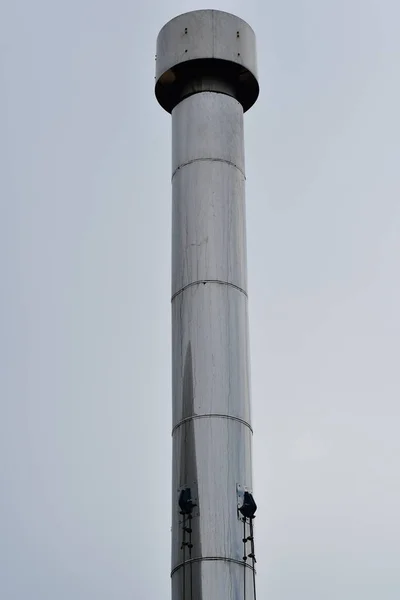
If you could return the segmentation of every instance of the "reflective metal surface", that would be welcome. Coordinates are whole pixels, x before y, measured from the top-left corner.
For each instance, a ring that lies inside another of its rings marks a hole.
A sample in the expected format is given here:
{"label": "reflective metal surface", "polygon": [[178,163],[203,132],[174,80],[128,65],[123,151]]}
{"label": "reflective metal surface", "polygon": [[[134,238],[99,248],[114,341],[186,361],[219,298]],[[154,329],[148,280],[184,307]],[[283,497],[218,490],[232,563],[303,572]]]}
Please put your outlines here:
{"label": "reflective metal surface", "polygon": [[[156,86],[155,91],[158,101],[169,113],[180,100],[181,84],[188,85],[191,79],[197,79],[206,74],[210,75],[210,65],[213,75],[219,74],[224,81],[231,84],[235,94],[246,110],[256,102],[259,91],[257,79],[257,70],[254,33],[250,26],[240,18],[226,12],[214,10],[199,10],[180,15],[166,24],[160,31],[157,41],[156,68]],[[216,91],[214,78],[209,77],[210,89]]]}
{"label": "reflective metal surface", "polygon": [[244,143],[243,110],[241,106],[235,99],[225,95],[220,96],[204,92],[196,94],[180,102],[172,112],[172,174],[183,165],[194,160],[212,159],[225,161],[234,165],[244,174],[245,169],[244,156]]}
{"label": "reflective metal surface", "polygon": [[[188,423],[175,431],[173,439],[173,481],[182,481],[189,486],[192,481],[197,481],[199,508],[199,517],[193,516],[193,542],[192,557],[217,557],[231,559],[243,563],[243,525],[237,515],[237,499],[236,486],[238,478],[242,478],[244,485],[251,485],[251,453],[252,433],[247,427],[238,422],[213,417],[207,420],[201,419]],[[183,555],[181,548],[182,535],[180,535],[179,523],[181,519],[174,494],[173,519],[173,529],[177,534],[173,536],[172,559],[172,570],[181,563]],[[223,562],[219,568],[224,569]]]}
{"label": "reflective metal surface", "polygon": [[[172,564],[173,600],[192,600],[187,587],[197,579],[192,595],[199,600],[243,599],[244,587],[248,587],[246,600],[252,600],[252,571],[243,561],[243,525],[237,515],[237,483],[252,488],[251,454],[250,375],[249,371],[245,215],[245,188],[243,138],[243,110],[237,100],[225,95],[206,92],[194,95],[181,102],[173,111],[172,186],[173,190],[172,303],[173,403],[173,477]],[[193,547],[190,554],[182,546],[182,521],[177,502],[177,492],[183,485],[196,487],[198,495],[198,511],[191,521]]]}
{"label": "reflective metal surface", "polygon": [[[173,600],[254,600],[253,565],[243,541],[250,533],[248,525],[243,524],[238,511],[238,490],[252,489],[250,382],[248,331],[245,202],[245,172],[243,138],[243,112],[257,98],[254,34],[248,25],[236,17],[217,11],[197,11],[175,18],[163,28],[158,38],[156,95],[161,105],[172,112],[173,145],[172,151],[172,353],[173,418],[172,423],[173,456],[172,515],[172,558],[171,571]],[[183,490],[193,505],[187,513],[179,503]],[[238,83],[236,66],[240,67],[243,79]],[[235,66],[233,70],[226,66],[229,61]]]}
{"label": "reflective metal surface", "polygon": [[[249,398],[250,374],[248,343],[248,330],[247,299],[244,294],[228,285],[212,283],[202,283],[190,287],[172,301],[172,341],[173,363],[172,369],[173,399],[173,426],[181,420],[191,415],[214,413],[235,416],[250,424],[250,402]],[[234,496],[236,493],[236,482],[248,485],[241,476],[234,484]],[[187,388],[190,381],[190,406],[187,406]],[[234,422],[228,425],[234,428]]]}
{"label": "reflective metal surface", "polygon": [[[174,177],[172,187],[173,192],[172,201],[173,222],[172,229],[172,295],[176,294],[184,287],[194,281],[207,280],[216,280],[229,282],[245,291],[247,287],[246,264],[246,237],[244,191],[244,177],[235,167],[226,163],[210,160],[194,162],[181,169]],[[205,180],[210,189],[209,195],[204,193],[204,184]]]}
{"label": "reflective metal surface", "polygon": [[246,246],[243,133],[243,112],[239,103],[229,96],[207,92],[194,95],[181,102],[172,113],[173,133],[172,168],[173,175],[172,184],[173,209],[172,228],[172,295],[192,282],[202,280],[219,280],[231,283],[246,291],[247,286],[246,265]]}
{"label": "reflective metal surface", "polygon": [[180,15],[170,21],[161,29],[157,41],[157,54],[156,75],[157,79],[170,68],[184,61],[207,58],[214,59],[221,59],[238,63],[248,68],[257,77],[257,72],[254,31],[246,22],[232,14],[216,10],[197,10]]}
{"label": "reflective metal surface", "polygon": [[[187,564],[185,571],[180,570],[178,574],[172,578],[172,596],[173,600],[182,598],[183,578],[186,577],[185,588],[189,600],[254,600],[253,587],[252,572],[250,568],[246,568],[246,577],[243,576],[243,567],[234,563],[225,563],[223,570],[219,561],[210,560],[192,564],[192,575],[190,572],[190,568]],[[190,584],[190,577],[192,577],[192,591]]]}
{"label": "reflective metal surface", "polygon": [[[206,280],[219,280],[229,282],[246,291],[247,283],[245,258],[246,254],[244,188],[244,176],[234,167],[226,163],[209,160],[191,163],[177,172],[173,180],[173,222],[172,231],[173,235],[172,248],[173,257],[172,276],[172,295],[193,281]],[[204,181],[210,189],[209,195],[204,193]]]}

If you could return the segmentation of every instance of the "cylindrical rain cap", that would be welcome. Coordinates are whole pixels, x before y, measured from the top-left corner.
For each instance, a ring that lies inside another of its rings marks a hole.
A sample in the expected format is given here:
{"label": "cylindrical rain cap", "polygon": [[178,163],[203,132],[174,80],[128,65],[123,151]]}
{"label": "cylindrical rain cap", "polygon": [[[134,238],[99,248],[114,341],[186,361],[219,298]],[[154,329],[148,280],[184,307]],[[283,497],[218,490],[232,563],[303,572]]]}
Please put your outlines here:
{"label": "cylindrical rain cap", "polygon": [[192,79],[203,78],[205,82],[217,78],[227,83],[245,112],[256,102],[259,92],[257,73],[255,34],[249,25],[241,19],[231,14],[215,10],[199,10],[180,15],[169,22],[162,28],[157,38],[156,75],[155,93],[158,101],[164,109],[170,112],[182,98],[182,91]]}

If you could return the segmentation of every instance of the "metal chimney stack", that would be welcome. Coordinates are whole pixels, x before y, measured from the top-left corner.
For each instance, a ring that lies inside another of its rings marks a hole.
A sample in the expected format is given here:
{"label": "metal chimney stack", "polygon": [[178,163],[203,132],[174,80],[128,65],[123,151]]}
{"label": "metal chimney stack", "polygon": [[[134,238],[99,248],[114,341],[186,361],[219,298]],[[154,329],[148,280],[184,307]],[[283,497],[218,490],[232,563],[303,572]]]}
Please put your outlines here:
{"label": "metal chimney stack", "polygon": [[178,16],[163,27],[157,41],[155,94],[162,107],[172,114],[172,355],[173,418],[172,571],[172,600],[255,600],[255,567],[253,521],[256,508],[252,494],[252,432],[250,412],[250,375],[248,331],[243,114],[257,101],[258,89],[254,32],[244,21],[228,13],[211,10],[199,10]]}

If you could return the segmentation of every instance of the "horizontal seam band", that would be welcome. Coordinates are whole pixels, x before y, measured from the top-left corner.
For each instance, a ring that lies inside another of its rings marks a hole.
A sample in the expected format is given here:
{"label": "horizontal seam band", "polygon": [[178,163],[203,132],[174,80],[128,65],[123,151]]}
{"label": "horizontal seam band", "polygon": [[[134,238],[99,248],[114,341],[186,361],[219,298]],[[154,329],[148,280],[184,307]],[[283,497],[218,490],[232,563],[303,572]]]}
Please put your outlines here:
{"label": "horizontal seam band", "polygon": [[221,162],[229,165],[237,169],[242,175],[246,179],[244,171],[233,162],[225,159],[217,158],[196,158],[181,164],[174,170],[171,177],[171,182],[173,179],[177,172],[184,167],[197,162]]}
{"label": "horizontal seam band", "polygon": [[178,422],[173,428],[171,434],[172,436],[176,430],[181,426],[186,423],[192,420],[206,418],[222,418],[236,421],[242,424],[248,428],[253,435],[253,430],[250,424],[246,421],[238,417],[233,416],[224,414],[216,413],[208,413],[206,414],[198,414],[187,417]]}
{"label": "horizontal seam band", "polygon": [[174,293],[171,299],[171,302],[180,294],[190,287],[197,285],[211,283],[229,286],[232,287],[242,293],[248,298],[247,292],[242,288],[232,283],[220,280],[207,280],[203,279],[203,280],[194,281],[182,287],[181,289]]}
{"label": "horizontal seam band", "polygon": [[232,563],[237,564],[241,566],[249,568],[252,571],[256,572],[255,568],[249,564],[247,562],[231,558],[225,557],[199,557],[197,558],[193,558],[183,562],[176,566],[171,572],[171,577],[180,569],[186,565],[192,563],[205,561],[220,561]]}

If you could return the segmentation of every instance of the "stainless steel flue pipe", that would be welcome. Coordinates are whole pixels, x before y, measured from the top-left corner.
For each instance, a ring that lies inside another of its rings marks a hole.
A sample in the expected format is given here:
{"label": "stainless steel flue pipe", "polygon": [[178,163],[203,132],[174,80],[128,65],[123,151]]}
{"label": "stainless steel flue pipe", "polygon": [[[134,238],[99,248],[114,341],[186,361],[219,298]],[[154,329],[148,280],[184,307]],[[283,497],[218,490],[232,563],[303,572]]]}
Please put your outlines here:
{"label": "stainless steel flue pipe", "polygon": [[161,106],[172,114],[172,363],[173,408],[172,587],[172,600],[255,600],[252,517],[246,518],[244,498],[252,498],[252,433],[250,411],[250,375],[248,334],[243,113],[253,105],[258,96],[255,39],[252,29],[238,17],[221,11],[201,10],[181,15],[165,25],[159,34],[157,42],[155,94]]}

